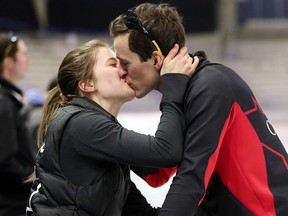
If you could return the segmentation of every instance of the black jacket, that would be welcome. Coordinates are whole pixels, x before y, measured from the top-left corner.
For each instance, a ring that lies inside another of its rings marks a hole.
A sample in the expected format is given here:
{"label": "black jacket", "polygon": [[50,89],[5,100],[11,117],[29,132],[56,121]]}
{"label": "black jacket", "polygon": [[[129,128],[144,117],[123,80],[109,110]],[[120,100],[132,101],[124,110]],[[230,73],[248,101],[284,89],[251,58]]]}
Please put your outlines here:
{"label": "black jacket", "polygon": [[[37,155],[36,175],[28,205],[27,214],[46,215],[61,215],[120,216],[122,212],[126,216],[142,216],[155,215],[157,211],[149,209],[149,205],[145,201],[137,202],[133,198],[137,190],[130,180],[130,164],[139,165],[168,167],[177,165],[182,158],[184,121],[182,107],[184,91],[189,80],[187,76],[171,74],[161,77],[163,97],[160,106],[162,112],[161,121],[154,137],[137,133],[122,127],[114,117],[93,101],[86,98],[74,98],[68,106],[60,110],[48,127],[45,138],[45,143]],[[179,86],[172,89],[176,81]]]}
{"label": "black jacket", "polygon": [[177,175],[174,179],[160,213],[161,216],[190,216],[194,215],[209,216],[277,216],[288,216],[288,156],[284,147],[249,87],[233,70],[223,65],[209,62],[202,51],[195,54],[200,57],[201,63],[196,73],[190,80],[185,98],[184,107],[186,126],[186,131],[183,160],[178,167]]}
{"label": "black jacket", "polygon": [[22,92],[16,86],[0,77],[0,177],[0,216],[5,216],[14,215],[18,213],[25,213],[25,207],[27,198],[29,194],[30,184],[24,184],[23,180],[31,174],[35,161],[36,149],[31,145],[25,124],[25,120],[22,116],[20,111],[23,105],[22,102]]}

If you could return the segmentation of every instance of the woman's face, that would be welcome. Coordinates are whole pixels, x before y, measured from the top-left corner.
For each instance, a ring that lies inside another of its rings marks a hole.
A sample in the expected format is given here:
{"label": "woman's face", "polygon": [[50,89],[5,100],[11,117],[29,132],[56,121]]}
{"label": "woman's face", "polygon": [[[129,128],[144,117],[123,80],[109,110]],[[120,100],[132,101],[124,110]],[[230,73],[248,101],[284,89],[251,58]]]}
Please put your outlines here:
{"label": "woman's face", "polygon": [[97,59],[93,69],[93,76],[94,92],[98,102],[105,101],[110,101],[114,103],[123,104],[123,103],[131,100],[135,97],[135,93],[133,89],[126,83],[125,79],[121,78],[121,70],[124,70],[120,65],[119,61],[116,57],[115,53],[109,48],[101,47],[97,55]]}

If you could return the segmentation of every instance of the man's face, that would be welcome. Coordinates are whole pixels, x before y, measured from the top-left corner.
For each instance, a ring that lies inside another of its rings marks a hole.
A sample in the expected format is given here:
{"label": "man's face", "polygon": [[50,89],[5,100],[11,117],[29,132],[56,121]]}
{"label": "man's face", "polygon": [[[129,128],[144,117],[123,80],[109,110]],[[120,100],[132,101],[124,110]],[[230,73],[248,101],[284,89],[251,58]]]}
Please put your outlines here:
{"label": "man's face", "polygon": [[126,73],[122,75],[125,77],[126,81],[135,92],[135,96],[138,98],[141,98],[148,94],[152,89],[158,90],[159,88],[160,77],[160,73],[154,66],[154,60],[155,59],[151,58],[144,62],[141,62],[140,57],[134,52],[130,51],[128,43],[129,33],[121,35],[114,38],[114,46],[117,57],[120,61],[120,63],[123,68],[124,73]]}

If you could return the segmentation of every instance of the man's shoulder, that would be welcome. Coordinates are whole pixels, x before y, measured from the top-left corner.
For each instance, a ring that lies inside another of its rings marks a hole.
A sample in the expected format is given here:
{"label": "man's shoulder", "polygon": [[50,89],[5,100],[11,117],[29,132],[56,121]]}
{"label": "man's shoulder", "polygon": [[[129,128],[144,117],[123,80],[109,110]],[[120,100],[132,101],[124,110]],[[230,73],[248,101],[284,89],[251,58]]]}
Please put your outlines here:
{"label": "man's shoulder", "polygon": [[8,111],[11,112],[14,108],[12,107],[15,107],[15,104],[11,97],[5,92],[1,91],[1,88],[0,90],[0,109],[3,110],[3,109]]}
{"label": "man's shoulder", "polygon": [[1,105],[5,106],[9,106],[18,110],[21,108],[22,108],[23,104],[22,102],[23,98],[22,93],[21,93],[10,88],[2,87],[0,87],[0,107]]}

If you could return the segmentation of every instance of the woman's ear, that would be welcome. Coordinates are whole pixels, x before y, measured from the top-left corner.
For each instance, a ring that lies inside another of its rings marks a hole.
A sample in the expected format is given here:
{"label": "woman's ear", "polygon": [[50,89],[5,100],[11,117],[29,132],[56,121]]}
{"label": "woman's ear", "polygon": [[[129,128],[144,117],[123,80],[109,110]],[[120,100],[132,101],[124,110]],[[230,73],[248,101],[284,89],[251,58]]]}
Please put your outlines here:
{"label": "woman's ear", "polygon": [[86,80],[84,81],[80,81],[78,85],[79,89],[83,92],[90,92],[94,91],[94,83],[92,81],[88,81]]}
{"label": "woman's ear", "polygon": [[165,57],[158,51],[154,51],[152,54],[152,58],[154,59],[154,67],[158,70],[160,70],[162,68],[163,62]]}

